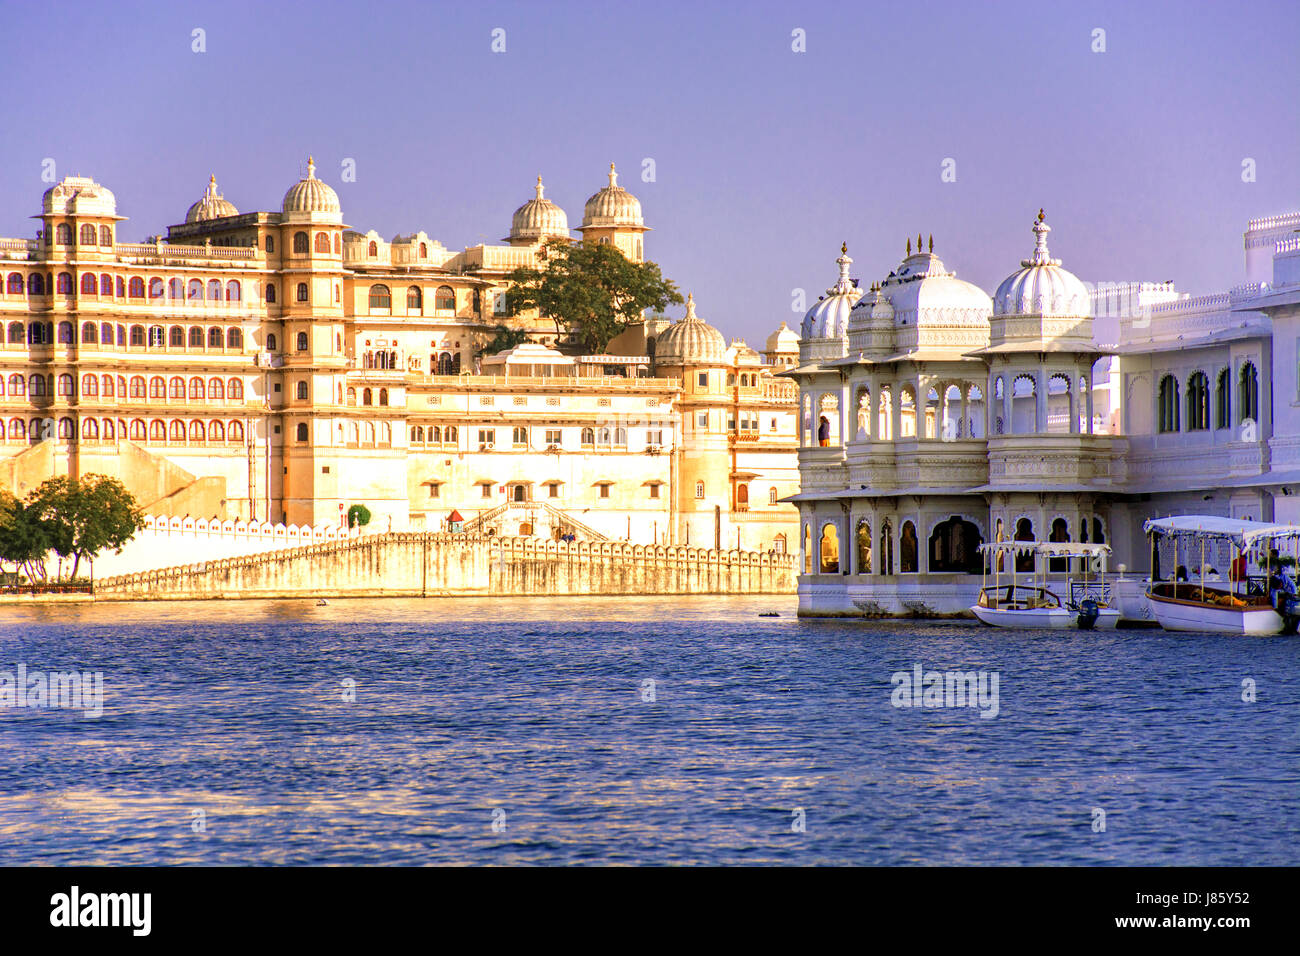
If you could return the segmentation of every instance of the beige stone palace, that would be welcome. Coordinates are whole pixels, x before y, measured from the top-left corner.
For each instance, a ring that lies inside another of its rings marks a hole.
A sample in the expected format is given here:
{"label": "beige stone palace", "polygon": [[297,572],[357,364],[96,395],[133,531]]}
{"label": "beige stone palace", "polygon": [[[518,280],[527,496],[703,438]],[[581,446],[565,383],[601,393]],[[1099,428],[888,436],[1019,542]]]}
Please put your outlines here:
{"label": "beige stone palace", "polygon": [[[782,500],[798,492],[796,385],[773,375],[798,359],[798,336],[782,325],[759,353],[741,341],[729,343],[688,304],[684,318],[650,317],[612,342],[607,355],[574,355],[557,341],[554,323],[537,315],[508,320],[504,313],[505,276],[514,268],[537,265],[541,242],[571,236],[566,215],[536,182],[535,195],[516,210],[504,242],[452,251],[423,232],[386,239],[345,226],[339,198],[310,160],[275,212],[240,212],[212,179],[181,222],[150,243],[122,243],[116,198],[90,178],[67,177],[45,192],[35,239],[0,239],[0,487],[22,495],[51,475],[101,473],[121,478],[152,515],[337,527],[352,504],[366,505],[376,528],[445,530],[782,551],[796,546],[798,511]],[[639,200],[619,184],[612,163],[607,184],[588,199],[579,231],[585,240],[613,244],[632,260],[642,261],[646,228]],[[483,351],[499,324],[522,324],[529,341],[502,354]]]}

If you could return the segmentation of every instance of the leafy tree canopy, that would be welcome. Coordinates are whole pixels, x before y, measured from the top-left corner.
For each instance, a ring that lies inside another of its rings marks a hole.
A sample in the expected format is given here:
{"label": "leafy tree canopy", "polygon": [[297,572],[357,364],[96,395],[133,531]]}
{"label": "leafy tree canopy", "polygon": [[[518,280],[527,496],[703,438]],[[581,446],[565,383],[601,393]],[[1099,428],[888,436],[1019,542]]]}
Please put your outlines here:
{"label": "leafy tree canopy", "polygon": [[76,478],[61,476],[48,479],[20,502],[11,495],[0,496],[0,560],[11,561],[23,568],[30,580],[46,580],[45,558],[52,550],[58,557],[60,579],[64,559],[72,558],[71,577],[75,579],[81,560],[107,550],[120,551],[142,525],[143,515],[134,498],[119,480],[106,476],[91,474]]}
{"label": "leafy tree canopy", "polygon": [[514,328],[501,324],[494,326],[494,337],[483,348],[484,354],[490,354],[510,349],[525,342],[529,336],[527,330],[522,328]]}
{"label": "leafy tree canopy", "polygon": [[513,317],[532,309],[555,322],[558,338],[589,353],[603,353],[609,342],[626,328],[640,320],[643,309],[663,310],[669,305],[684,302],[674,283],[664,278],[657,263],[631,261],[613,245],[553,239],[544,244],[538,255],[544,262],[543,268],[518,268],[507,275],[506,312]]}

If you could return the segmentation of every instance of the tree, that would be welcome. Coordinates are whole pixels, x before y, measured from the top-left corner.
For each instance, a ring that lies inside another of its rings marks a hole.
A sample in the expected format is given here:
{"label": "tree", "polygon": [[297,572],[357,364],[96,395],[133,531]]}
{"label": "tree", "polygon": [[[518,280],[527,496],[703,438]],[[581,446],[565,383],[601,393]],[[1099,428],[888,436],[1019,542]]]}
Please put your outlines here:
{"label": "tree", "polygon": [[366,526],[371,520],[371,513],[365,505],[361,504],[354,504],[348,509],[347,513],[348,527]]}
{"label": "tree", "polygon": [[46,557],[51,550],[60,557],[57,579],[62,579],[63,560],[72,558],[71,577],[75,579],[81,560],[107,549],[119,551],[142,525],[143,516],[134,498],[120,481],[106,476],[90,474],[79,479],[62,476],[48,479],[20,502],[11,495],[0,495],[0,560],[13,561],[31,581],[47,580]]}
{"label": "tree", "polygon": [[611,340],[630,325],[639,322],[644,309],[664,310],[669,304],[679,304],[684,301],[673,282],[664,279],[658,265],[652,262],[632,262],[611,244],[551,239],[537,253],[545,268],[519,268],[504,277],[510,285],[505,294],[506,315],[516,316],[533,309],[556,324],[557,337],[590,353],[603,352]]}
{"label": "tree", "polygon": [[494,327],[494,338],[483,347],[484,354],[490,354],[510,349],[528,340],[528,330],[521,328],[512,328],[503,324],[499,324]]}

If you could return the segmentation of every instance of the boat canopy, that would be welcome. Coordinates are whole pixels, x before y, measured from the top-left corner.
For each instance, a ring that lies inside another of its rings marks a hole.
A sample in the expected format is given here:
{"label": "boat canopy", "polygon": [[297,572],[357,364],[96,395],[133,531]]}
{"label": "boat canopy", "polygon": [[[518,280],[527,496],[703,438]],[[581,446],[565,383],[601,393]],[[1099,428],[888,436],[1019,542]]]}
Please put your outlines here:
{"label": "boat canopy", "polygon": [[1278,524],[1204,515],[1183,515],[1147,520],[1143,526],[1145,533],[1180,537],[1205,538],[1229,541],[1240,550],[1256,549],[1268,540],[1291,539],[1300,539],[1300,526]]}
{"label": "boat canopy", "polygon": [[1092,557],[1110,555],[1111,549],[1108,545],[1099,543],[1034,541],[1009,540],[979,545],[979,551],[984,554],[1012,553],[1016,554],[1033,553],[1053,557]]}

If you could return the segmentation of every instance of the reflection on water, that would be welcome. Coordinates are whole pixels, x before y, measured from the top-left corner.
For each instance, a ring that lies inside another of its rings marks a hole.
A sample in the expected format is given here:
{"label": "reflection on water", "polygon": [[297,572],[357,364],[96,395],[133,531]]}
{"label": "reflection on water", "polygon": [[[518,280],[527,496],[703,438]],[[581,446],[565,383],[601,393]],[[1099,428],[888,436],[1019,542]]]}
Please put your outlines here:
{"label": "reflection on water", "polygon": [[[1017,633],[955,623],[797,621],[792,597],[739,598],[442,599],[121,604],[0,608],[0,669],[102,670],[106,709],[99,720],[68,711],[0,708],[0,862],[77,864],[268,863],[966,863],[1293,864],[1300,862],[1300,766],[1298,642],[1167,635],[1152,631]],[[1000,715],[985,721],[974,708],[893,708],[891,675],[920,663],[927,669],[999,672]],[[1240,699],[1246,676],[1259,685],[1256,703]],[[1093,832],[1094,807],[1106,810],[1106,831]],[[806,832],[791,828],[796,808],[805,811]]]}

